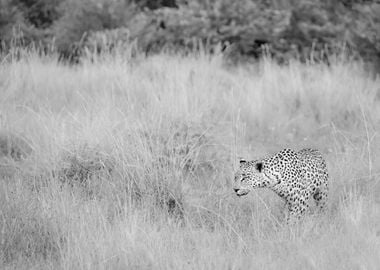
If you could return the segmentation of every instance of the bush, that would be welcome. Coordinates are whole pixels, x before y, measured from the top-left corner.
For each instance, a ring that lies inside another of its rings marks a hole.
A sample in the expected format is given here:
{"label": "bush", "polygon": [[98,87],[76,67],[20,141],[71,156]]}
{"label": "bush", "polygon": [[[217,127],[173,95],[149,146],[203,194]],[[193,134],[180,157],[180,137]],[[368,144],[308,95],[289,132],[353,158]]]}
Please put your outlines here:
{"label": "bush", "polygon": [[87,36],[90,32],[117,28],[121,26],[126,25],[135,12],[135,6],[128,1],[116,0],[110,1],[102,0],[100,1],[84,0],[77,1],[73,0],[66,0],[61,7],[64,15],[54,24],[54,30],[58,49],[64,58],[75,56],[80,53]]}
{"label": "bush", "polygon": [[0,50],[6,53],[10,51],[10,50],[14,52],[21,48],[26,48],[32,45],[38,44],[38,46],[33,46],[33,48],[44,49],[51,47],[51,43],[53,35],[49,27],[59,14],[49,10],[56,8],[52,1],[27,1],[5,0],[0,2],[0,40],[1,46]]}
{"label": "bush", "polygon": [[26,29],[25,23],[21,13],[19,9],[15,6],[14,6],[10,0],[6,0],[4,1],[0,1],[0,42],[3,46],[4,47],[10,43],[13,35],[13,28],[18,25],[24,30]]}
{"label": "bush", "polygon": [[55,20],[57,20],[61,15],[59,11],[59,4],[63,1],[57,0],[15,0],[13,1],[22,13],[24,18],[28,23],[37,28],[47,28],[51,26]]}
{"label": "bush", "polygon": [[162,7],[177,8],[177,1],[175,0],[135,0],[135,2],[138,6],[142,8],[142,9],[147,8],[152,10],[162,8]]}
{"label": "bush", "polygon": [[[32,41],[41,41],[45,44],[50,40],[54,40],[62,57],[77,61],[93,37],[105,34],[109,38],[109,31],[123,32],[125,28],[129,33],[128,42],[136,41],[140,50],[147,54],[155,53],[164,50],[187,52],[203,50],[214,53],[222,49],[230,60],[238,60],[257,59],[265,53],[269,54],[280,62],[286,62],[295,57],[301,60],[328,61],[328,55],[339,53],[347,47],[353,55],[362,57],[367,61],[379,62],[380,56],[379,30],[380,26],[380,5],[374,1],[316,1],[304,0],[295,4],[290,1],[241,0],[233,2],[225,0],[201,1],[202,0],[184,1],[114,0],[110,1],[102,0],[65,0],[59,6],[57,1],[37,0],[23,0],[11,1],[1,1],[0,33],[2,40],[8,43],[12,37],[12,28],[17,25],[24,34],[27,44]],[[125,35],[114,35],[105,43],[117,44],[125,41]],[[96,51],[103,51],[98,44]],[[106,44],[106,52],[110,51]]]}
{"label": "bush", "polygon": [[[148,17],[156,16],[156,28],[160,30],[146,32],[140,39],[141,46],[147,51],[159,51],[165,48],[192,50],[199,48],[199,44],[193,40],[201,41],[202,46],[211,52],[218,44],[227,49],[227,55],[237,58],[250,56],[254,58],[260,57],[265,51],[281,62],[285,62],[292,58],[297,57],[303,60],[325,60],[328,54],[340,52],[345,42],[349,44],[349,48],[363,56],[370,52],[371,56],[379,54],[378,42],[379,10],[372,5],[357,4],[353,11],[338,3],[304,1],[291,8],[278,9],[249,0],[234,2],[220,0],[206,3],[199,1],[193,1],[189,4],[178,9],[161,9],[144,15]],[[352,18],[361,18],[353,22]]]}

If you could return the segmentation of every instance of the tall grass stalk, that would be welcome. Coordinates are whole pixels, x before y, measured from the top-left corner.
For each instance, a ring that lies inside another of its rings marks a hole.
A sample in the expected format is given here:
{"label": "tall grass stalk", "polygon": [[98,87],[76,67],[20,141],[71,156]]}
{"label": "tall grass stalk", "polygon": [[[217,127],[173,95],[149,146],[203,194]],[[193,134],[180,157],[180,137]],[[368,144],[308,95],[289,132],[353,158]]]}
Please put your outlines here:
{"label": "tall grass stalk", "polygon": [[[377,269],[380,264],[380,247],[379,162],[380,150],[378,137],[380,118],[379,81],[366,75],[360,63],[337,61],[329,65],[292,62],[287,66],[279,66],[268,58],[254,66],[226,68],[220,59],[204,55],[182,57],[163,54],[143,59],[113,60],[114,56],[103,61],[87,61],[75,66],[60,64],[56,58],[43,58],[33,53],[11,61],[3,61],[0,66],[0,112],[2,120],[0,146],[0,268],[5,269],[313,269]],[[328,211],[322,215],[311,215],[294,228],[284,225],[284,203],[268,190],[259,190],[243,198],[236,198],[231,189],[234,168],[238,157],[258,158],[285,148],[315,147],[321,150],[328,162],[331,183]],[[22,150],[21,144],[28,145],[25,156],[10,154]],[[9,143],[10,138],[17,138],[24,143]]]}

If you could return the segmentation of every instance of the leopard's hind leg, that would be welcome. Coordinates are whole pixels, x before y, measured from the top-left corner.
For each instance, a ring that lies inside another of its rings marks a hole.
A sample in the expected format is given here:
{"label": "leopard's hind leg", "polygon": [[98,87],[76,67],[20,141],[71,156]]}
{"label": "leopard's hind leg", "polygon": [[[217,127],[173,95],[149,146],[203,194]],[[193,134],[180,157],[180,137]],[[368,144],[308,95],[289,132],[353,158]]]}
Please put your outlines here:
{"label": "leopard's hind leg", "polygon": [[319,211],[322,212],[326,209],[328,197],[328,187],[327,182],[324,182],[318,187],[313,195],[315,202]]}

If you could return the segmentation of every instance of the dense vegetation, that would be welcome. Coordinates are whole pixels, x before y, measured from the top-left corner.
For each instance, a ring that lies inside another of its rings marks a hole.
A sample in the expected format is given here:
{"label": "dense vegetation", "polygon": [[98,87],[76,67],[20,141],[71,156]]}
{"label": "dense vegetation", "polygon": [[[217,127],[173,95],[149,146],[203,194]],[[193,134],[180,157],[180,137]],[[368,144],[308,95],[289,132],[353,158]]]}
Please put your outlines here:
{"label": "dense vegetation", "polygon": [[[0,269],[378,269],[380,262],[380,99],[379,78],[368,74],[365,62],[379,58],[379,6],[372,1],[366,1],[216,0],[203,1],[145,0],[0,0],[0,38],[2,43],[0,57]],[[318,215],[312,211],[303,222],[288,227],[284,221],[284,203],[274,194],[264,188],[239,199],[232,191],[233,172],[239,157],[254,159],[272,154],[285,147],[297,148],[317,147],[327,160],[330,177],[329,203],[325,213]],[[242,60],[258,59],[255,63],[240,64]],[[66,60],[81,62],[77,65],[67,64]],[[237,65],[225,65],[231,60]]]}
{"label": "dense vegetation", "polygon": [[52,48],[52,42],[64,58],[75,58],[81,56],[86,46],[98,51],[111,49],[121,43],[133,44],[139,50],[149,54],[164,50],[193,51],[202,48],[210,52],[225,51],[225,55],[234,60],[256,58],[262,55],[264,45],[266,53],[273,55],[279,62],[286,62],[292,58],[319,60],[326,60],[331,53],[345,49],[355,56],[360,56],[367,61],[378,62],[380,58],[380,5],[377,1],[321,0],[317,1],[267,0],[242,0],[238,1],[220,0],[205,1],[201,0],[164,0],[160,1],[138,0],[67,0],[63,1],[37,0],[2,0],[0,4],[0,40],[5,48],[9,47],[16,34],[22,32],[22,43],[27,44],[33,41],[47,48]]}
{"label": "dense vegetation", "polygon": [[[329,66],[322,64],[302,64],[294,60],[283,66],[266,59],[256,66],[225,67],[220,56],[201,55],[181,57],[162,54],[137,61],[130,61],[111,54],[98,58],[85,58],[82,64],[73,66],[59,63],[56,57],[41,56],[36,52],[29,52],[0,64],[0,269],[302,269],[377,269],[380,262],[380,204],[379,200],[380,114],[379,81],[367,76],[360,63],[332,61]],[[277,196],[267,190],[259,190],[239,199],[232,191],[233,171],[239,157],[257,158],[271,154],[285,147],[295,148],[314,147],[320,149],[327,160],[331,182],[328,208],[325,214],[310,217],[296,227],[284,224],[284,204]]]}

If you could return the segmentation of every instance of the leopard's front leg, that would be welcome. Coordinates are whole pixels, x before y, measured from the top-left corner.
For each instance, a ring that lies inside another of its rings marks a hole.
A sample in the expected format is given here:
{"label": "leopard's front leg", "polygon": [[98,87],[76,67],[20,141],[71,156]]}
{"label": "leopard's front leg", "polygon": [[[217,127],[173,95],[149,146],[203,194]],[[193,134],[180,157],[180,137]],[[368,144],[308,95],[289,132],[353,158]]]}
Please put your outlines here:
{"label": "leopard's front leg", "polygon": [[307,211],[309,207],[309,203],[308,203],[310,195],[309,191],[305,189],[296,189],[288,196],[287,201],[287,206],[289,211],[287,217],[287,222],[288,224],[292,223],[297,222],[302,218],[303,218]]}

